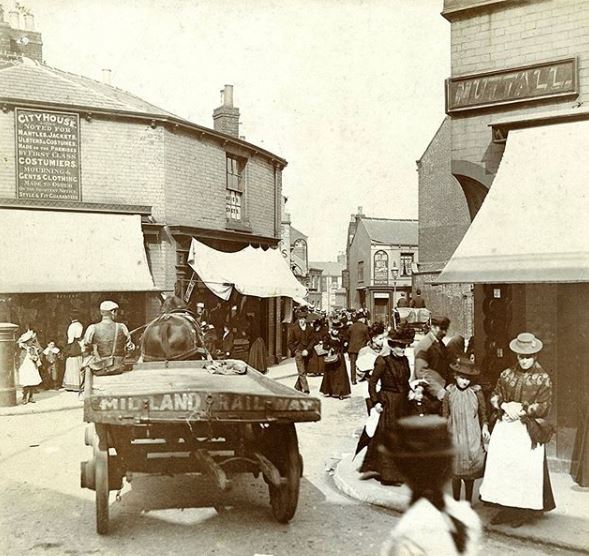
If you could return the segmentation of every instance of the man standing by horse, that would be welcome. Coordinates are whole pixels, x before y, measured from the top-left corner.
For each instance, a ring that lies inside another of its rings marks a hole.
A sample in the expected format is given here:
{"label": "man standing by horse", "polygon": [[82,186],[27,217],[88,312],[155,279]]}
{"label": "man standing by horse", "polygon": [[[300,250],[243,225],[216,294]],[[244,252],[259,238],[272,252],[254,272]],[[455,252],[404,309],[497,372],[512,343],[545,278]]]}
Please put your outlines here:
{"label": "man standing by horse", "polygon": [[119,307],[117,303],[110,301],[103,301],[100,305],[101,321],[90,325],[87,329],[84,338],[84,344],[92,357],[86,364],[95,371],[112,371],[122,369],[125,352],[133,350],[134,348],[129,331],[125,324],[116,322],[117,315]]}

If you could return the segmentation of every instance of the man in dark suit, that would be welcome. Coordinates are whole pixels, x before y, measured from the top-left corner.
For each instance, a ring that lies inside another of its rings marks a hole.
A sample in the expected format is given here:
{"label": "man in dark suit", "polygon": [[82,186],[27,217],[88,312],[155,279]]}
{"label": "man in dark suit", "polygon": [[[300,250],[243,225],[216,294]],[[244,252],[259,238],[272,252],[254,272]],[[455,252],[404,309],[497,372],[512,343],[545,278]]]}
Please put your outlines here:
{"label": "man in dark suit", "polygon": [[440,402],[443,400],[446,392],[445,387],[449,372],[449,364],[446,346],[442,340],[446,335],[449,327],[450,321],[447,317],[439,316],[432,316],[431,321],[431,328],[428,334],[422,338],[414,349],[415,359],[414,371],[416,379],[423,379],[427,381],[428,385],[427,389],[429,394]]}
{"label": "man in dark suit", "polygon": [[294,388],[305,393],[310,392],[306,374],[307,361],[310,351],[313,347],[314,339],[314,329],[308,324],[306,319],[307,315],[306,312],[298,310],[296,314],[297,322],[292,325],[290,333],[289,348],[294,355],[298,374],[298,378]]}
{"label": "man in dark suit", "polygon": [[366,323],[366,318],[363,312],[359,311],[356,316],[356,320],[352,325],[349,332],[349,345],[348,350],[350,361],[350,376],[352,384],[356,384],[356,363],[359,351],[369,342],[369,334],[368,327]]}
{"label": "man in dark suit", "polygon": [[399,307],[408,307],[409,305],[407,298],[406,298],[404,293],[401,293],[396,306]]}
{"label": "man in dark suit", "polygon": [[416,294],[412,299],[410,305],[413,308],[425,308],[426,306],[425,301],[421,295],[421,291],[422,290],[418,289],[416,290]]}

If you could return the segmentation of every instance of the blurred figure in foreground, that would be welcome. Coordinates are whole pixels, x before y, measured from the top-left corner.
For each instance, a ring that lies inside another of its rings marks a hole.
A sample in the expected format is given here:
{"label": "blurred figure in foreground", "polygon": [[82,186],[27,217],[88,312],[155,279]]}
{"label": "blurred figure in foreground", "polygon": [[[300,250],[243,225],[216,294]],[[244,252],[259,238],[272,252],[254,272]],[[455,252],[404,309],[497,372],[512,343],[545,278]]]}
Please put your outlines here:
{"label": "blurred figure in foreground", "polygon": [[457,502],[442,492],[450,476],[454,451],[446,420],[438,416],[428,415],[407,417],[399,420],[395,431],[389,438],[388,446],[383,449],[404,475],[412,493],[409,507],[381,548],[381,556],[409,556],[414,554],[444,556],[460,555],[471,556],[478,554],[481,531],[480,520],[467,502]]}

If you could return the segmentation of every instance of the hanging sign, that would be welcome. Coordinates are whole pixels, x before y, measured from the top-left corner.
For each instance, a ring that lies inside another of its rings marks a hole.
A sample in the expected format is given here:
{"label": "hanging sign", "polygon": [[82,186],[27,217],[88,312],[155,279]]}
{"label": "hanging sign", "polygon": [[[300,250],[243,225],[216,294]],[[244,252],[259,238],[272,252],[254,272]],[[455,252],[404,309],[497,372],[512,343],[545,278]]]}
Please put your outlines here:
{"label": "hanging sign", "polygon": [[16,108],[15,113],[16,161],[16,190],[18,199],[42,200],[81,201],[80,172],[80,125],[79,114]]}

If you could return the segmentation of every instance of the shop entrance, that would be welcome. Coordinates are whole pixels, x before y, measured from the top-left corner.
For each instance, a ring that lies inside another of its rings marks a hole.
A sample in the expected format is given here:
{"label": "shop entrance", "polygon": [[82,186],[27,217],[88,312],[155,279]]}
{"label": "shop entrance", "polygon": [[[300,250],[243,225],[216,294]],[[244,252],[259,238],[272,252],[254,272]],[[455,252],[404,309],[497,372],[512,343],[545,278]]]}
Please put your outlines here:
{"label": "shop entrance", "polygon": [[374,293],[374,308],[372,318],[372,322],[382,322],[388,324],[389,320],[390,310],[390,302],[388,293],[382,294]]}

